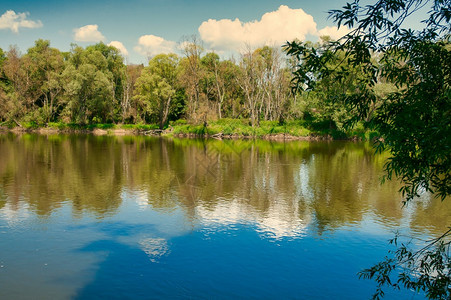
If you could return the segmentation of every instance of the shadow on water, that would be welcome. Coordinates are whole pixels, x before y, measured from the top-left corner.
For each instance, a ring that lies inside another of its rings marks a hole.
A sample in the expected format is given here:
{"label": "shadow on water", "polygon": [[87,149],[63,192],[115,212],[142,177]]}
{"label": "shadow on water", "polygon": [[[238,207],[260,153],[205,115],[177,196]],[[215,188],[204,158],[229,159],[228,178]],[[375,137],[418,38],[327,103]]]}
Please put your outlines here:
{"label": "shadow on water", "polygon": [[96,241],[79,251],[88,252],[101,253],[105,258],[103,262],[98,266],[94,281],[90,283],[77,293],[76,299],[113,299],[146,298],[147,294],[147,288],[152,281],[159,279],[154,276],[153,277],[149,274],[152,269],[152,263],[144,252],[135,247],[118,242],[114,240],[103,240]]}
{"label": "shadow on water", "polygon": [[81,248],[73,251],[92,254],[101,257],[99,264],[91,267],[95,274],[93,280],[76,293],[75,299],[144,299],[149,297],[148,291],[150,286],[153,286],[158,279],[158,274],[155,269],[158,260],[163,256],[168,254],[168,246],[166,240],[155,236],[163,235],[151,224],[132,224],[121,222],[108,222],[94,225],[90,224],[80,226],[72,226],[68,230],[78,230],[95,226],[97,231],[108,238],[106,239],[96,240]]}
{"label": "shadow on water", "polygon": [[[217,233],[207,238],[203,232],[194,232],[186,236],[178,237],[170,241],[170,254],[153,259],[142,248],[122,243],[116,240],[102,240],[94,242],[79,250],[83,252],[99,253],[104,256],[104,260],[98,266],[94,280],[77,293],[75,299],[132,299],[193,298],[208,298],[213,296],[217,299],[235,297],[260,297],[289,295],[296,291],[300,293],[299,286],[295,284],[299,277],[296,272],[302,270],[302,260],[294,260],[294,245],[283,248],[279,245],[260,238],[256,235],[254,230],[243,228],[239,236],[227,231]],[[280,274],[282,281],[274,281],[273,274]],[[292,267],[294,262],[300,267],[295,273]],[[271,257],[273,261],[267,267],[262,267]]]}

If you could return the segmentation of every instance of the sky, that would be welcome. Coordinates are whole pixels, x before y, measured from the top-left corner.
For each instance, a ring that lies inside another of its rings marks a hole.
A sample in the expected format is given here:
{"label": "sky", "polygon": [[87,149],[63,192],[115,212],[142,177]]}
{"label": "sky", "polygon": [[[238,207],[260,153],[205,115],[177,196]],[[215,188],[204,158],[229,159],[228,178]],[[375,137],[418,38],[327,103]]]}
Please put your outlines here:
{"label": "sky", "polygon": [[327,35],[336,38],[346,32],[346,28],[337,29],[328,17],[327,11],[341,7],[346,1],[322,0],[287,0],[283,1],[271,0],[230,0],[226,1],[202,0],[88,0],[70,1],[52,0],[48,1],[38,0],[0,0],[0,48],[8,50],[11,45],[17,45],[23,53],[38,39],[50,40],[51,46],[67,52],[73,43],[84,47],[100,42],[114,46],[120,50],[127,63],[147,63],[149,57],[161,53],[177,52],[186,37],[197,35],[206,51],[214,51],[224,58],[238,54],[248,47],[257,48],[265,45],[278,46],[294,39],[316,41],[320,35]]}

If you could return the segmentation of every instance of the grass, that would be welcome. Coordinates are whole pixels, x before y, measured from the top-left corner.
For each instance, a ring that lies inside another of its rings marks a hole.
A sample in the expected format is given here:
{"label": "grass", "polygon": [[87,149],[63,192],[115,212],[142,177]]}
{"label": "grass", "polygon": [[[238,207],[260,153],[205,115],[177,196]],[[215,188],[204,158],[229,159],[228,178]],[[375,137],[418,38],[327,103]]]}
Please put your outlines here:
{"label": "grass", "polygon": [[211,135],[222,133],[224,135],[239,137],[254,137],[258,138],[279,135],[286,135],[294,137],[307,137],[311,136],[330,137],[333,139],[349,139],[354,138],[362,140],[371,140],[378,137],[377,131],[369,131],[361,122],[351,130],[345,131],[330,126],[329,122],[316,122],[301,120],[288,121],[282,124],[276,121],[261,121],[259,127],[252,127],[247,119],[220,119],[220,120],[208,122],[207,126],[193,124],[189,124],[184,120],[179,120],[170,124],[172,130],[172,134],[177,135],[196,135],[200,136]]}
{"label": "grass", "polygon": [[210,121],[207,126],[201,125],[182,123],[171,123],[172,133],[176,135],[179,134],[209,135],[220,134],[232,136],[255,137],[261,137],[271,135],[285,134],[298,137],[305,137],[311,134],[310,130],[299,124],[299,122],[291,122],[281,125],[277,122],[273,121],[262,121],[259,127],[253,127],[250,125],[248,120],[242,119],[222,119],[215,121]]}
{"label": "grass", "polygon": [[98,129],[107,130],[116,129],[137,130],[150,130],[159,129],[158,125],[154,124],[116,124],[110,123],[88,124],[67,123],[59,122],[50,122],[47,124],[47,128],[52,128],[62,130],[91,130]]}
{"label": "grass", "polygon": [[[259,126],[252,127],[248,119],[222,119],[208,122],[207,127],[203,124],[191,124],[181,118],[180,120],[170,122],[164,135],[184,135],[211,136],[217,134],[228,136],[248,138],[249,137],[262,138],[280,135],[285,135],[295,137],[307,137],[311,136],[328,137],[335,139],[343,139],[356,138],[362,140],[372,140],[378,137],[378,132],[367,130],[363,124],[358,124],[351,130],[347,132],[341,131],[329,125],[329,122],[320,122],[301,120],[288,121],[282,124],[276,121],[261,121]],[[101,124],[83,124],[56,122],[51,122],[45,127],[61,130],[86,130],[91,131],[97,129],[108,130],[121,129],[133,131],[141,131],[154,130],[160,127],[155,124],[115,124],[111,123]],[[43,127],[33,122],[25,122],[21,125],[27,129],[37,129]]]}
{"label": "grass", "polygon": [[156,124],[120,124],[115,126],[119,129],[140,130],[143,131],[159,129],[159,126]]}

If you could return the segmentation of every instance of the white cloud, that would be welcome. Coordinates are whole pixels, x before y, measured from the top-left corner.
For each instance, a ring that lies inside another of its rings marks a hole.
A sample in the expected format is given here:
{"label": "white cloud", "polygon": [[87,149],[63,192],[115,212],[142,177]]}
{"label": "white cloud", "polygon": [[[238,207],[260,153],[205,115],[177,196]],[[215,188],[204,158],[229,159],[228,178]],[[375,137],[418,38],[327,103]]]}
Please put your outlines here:
{"label": "white cloud", "polygon": [[219,50],[239,50],[246,44],[253,46],[259,46],[265,44],[281,44],[296,39],[304,40],[308,34],[317,35],[316,25],[312,16],[306,13],[301,9],[292,9],[282,4],[276,11],[265,13],[260,20],[245,23],[241,22],[238,18],[234,20],[226,19],[219,20],[210,19],[202,23],[198,29],[201,37],[212,49]]}
{"label": "white cloud", "polygon": [[10,29],[13,33],[18,33],[19,28],[38,28],[44,26],[40,20],[36,21],[28,20],[29,12],[23,13],[17,13],[12,10],[7,10],[4,14],[0,16],[0,29]]}
{"label": "white cloud", "polygon": [[117,41],[111,41],[108,45],[108,46],[112,46],[118,49],[120,52],[124,57],[128,56],[128,52],[124,45],[121,42]]}
{"label": "white cloud", "polygon": [[98,32],[98,27],[97,23],[92,25],[88,25],[78,28],[76,28],[73,30],[75,34],[74,36],[74,40],[76,41],[83,42],[98,42],[103,41],[106,39],[105,38],[99,30]]}
{"label": "white cloud", "polygon": [[322,29],[318,31],[318,36],[328,36],[334,40],[337,40],[343,36],[350,32],[350,30],[346,27],[342,26],[339,30],[338,27],[334,26],[327,26]]}
{"label": "white cloud", "polygon": [[138,45],[133,48],[139,54],[147,56],[151,56],[159,54],[175,52],[176,43],[172,41],[168,41],[163,38],[153,35],[142,35],[138,41]]}

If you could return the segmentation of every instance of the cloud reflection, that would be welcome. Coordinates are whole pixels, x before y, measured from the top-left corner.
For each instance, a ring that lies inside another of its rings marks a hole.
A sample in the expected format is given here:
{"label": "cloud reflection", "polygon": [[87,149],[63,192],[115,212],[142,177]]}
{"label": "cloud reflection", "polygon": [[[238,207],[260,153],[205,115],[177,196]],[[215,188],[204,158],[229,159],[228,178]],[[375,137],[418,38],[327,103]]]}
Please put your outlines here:
{"label": "cloud reflection", "polygon": [[140,248],[148,255],[150,261],[154,262],[158,262],[158,261],[162,256],[167,255],[170,253],[169,247],[167,242],[165,239],[161,238],[145,238],[139,241]]}
{"label": "cloud reflection", "polygon": [[289,237],[303,237],[307,227],[311,220],[311,214],[305,214],[300,206],[299,202],[287,205],[286,199],[275,199],[269,206],[266,212],[263,214],[250,205],[245,203],[242,199],[223,200],[214,207],[208,207],[204,205],[198,205],[196,208],[196,215],[204,227],[213,226],[228,226],[236,224],[253,224],[257,227],[257,231],[269,238],[279,239]]}

